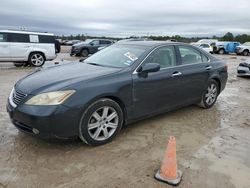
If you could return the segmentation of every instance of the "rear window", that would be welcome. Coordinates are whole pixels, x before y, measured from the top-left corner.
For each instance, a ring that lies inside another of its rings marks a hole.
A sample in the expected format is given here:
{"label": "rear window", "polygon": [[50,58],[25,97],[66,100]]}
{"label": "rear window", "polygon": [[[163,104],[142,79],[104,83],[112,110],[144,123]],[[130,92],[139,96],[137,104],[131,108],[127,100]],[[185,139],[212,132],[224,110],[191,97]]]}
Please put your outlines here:
{"label": "rear window", "polygon": [[29,35],[27,34],[11,33],[9,33],[8,36],[8,42],[17,42],[28,43],[29,41]]}
{"label": "rear window", "polygon": [[55,41],[54,36],[40,35],[39,36],[39,43],[55,43]]}
{"label": "rear window", "polygon": [[193,48],[186,46],[179,46],[179,49],[181,57],[182,63],[183,65],[190,64],[202,63],[203,62],[201,54],[199,51]]}

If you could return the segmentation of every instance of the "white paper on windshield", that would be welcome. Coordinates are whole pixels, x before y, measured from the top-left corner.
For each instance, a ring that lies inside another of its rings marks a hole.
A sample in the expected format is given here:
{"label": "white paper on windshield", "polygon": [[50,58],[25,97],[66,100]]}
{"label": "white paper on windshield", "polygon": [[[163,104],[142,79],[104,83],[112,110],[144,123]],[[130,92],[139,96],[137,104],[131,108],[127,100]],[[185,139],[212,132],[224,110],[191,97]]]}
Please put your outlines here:
{"label": "white paper on windshield", "polygon": [[134,61],[138,59],[138,57],[134,54],[130,52],[127,52],[123,55],[125,56],[131,60],[132,61]]}

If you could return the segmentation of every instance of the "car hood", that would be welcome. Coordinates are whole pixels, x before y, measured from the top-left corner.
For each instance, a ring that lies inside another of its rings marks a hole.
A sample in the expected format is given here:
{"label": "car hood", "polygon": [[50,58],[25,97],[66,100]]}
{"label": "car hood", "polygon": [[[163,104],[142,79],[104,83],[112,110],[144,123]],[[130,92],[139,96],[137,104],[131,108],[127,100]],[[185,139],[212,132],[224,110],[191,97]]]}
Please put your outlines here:
{"label": "car hood", "polygon": [[79,82],[83,82],[86,81],[117,72],[118,72],[122,69],[115,68],[105,67],[87,64],[86,63],[74,62],[69,64],[46,68],[36,71],[26,76],[17,82],[15,86],[16,90],[17,90],[26,94],[35,94],[43,92],[56,91],[68,87],[72,84]]}
{"label": "car hood", "polygon": [[236,47],[240,48],[250,48],[250,46],[244,45],[240,45]]}
{"label": "car hood", "polygon": [[84,45],[88,45],[90,43],[84,42],[79,42],[81,43],[74,44],[73,47],[83,46]]}

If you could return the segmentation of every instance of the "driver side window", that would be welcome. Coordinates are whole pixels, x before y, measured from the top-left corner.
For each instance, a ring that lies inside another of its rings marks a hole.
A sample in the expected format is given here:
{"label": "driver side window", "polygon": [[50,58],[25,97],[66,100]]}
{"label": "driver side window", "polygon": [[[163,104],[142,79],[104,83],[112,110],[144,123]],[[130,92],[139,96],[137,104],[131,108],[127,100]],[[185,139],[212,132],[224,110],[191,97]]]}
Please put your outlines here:
{"label": "driver side window", "polygon": [[159,64],[161,69],[167,68],[168,67],[172,67],[176,65],[176,59],[174,46],[165,46],[167,47],[162,47],[158,48],[151,53],[144,62],[145,64],[150,63],[155,63]]}

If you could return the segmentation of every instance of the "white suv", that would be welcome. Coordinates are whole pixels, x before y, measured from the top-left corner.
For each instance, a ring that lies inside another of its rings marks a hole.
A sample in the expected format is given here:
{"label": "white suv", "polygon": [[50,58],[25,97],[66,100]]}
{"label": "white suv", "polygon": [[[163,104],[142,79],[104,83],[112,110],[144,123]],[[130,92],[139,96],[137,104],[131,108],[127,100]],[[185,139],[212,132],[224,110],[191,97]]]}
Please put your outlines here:
{"label": "white suv", "polygon": [[56,58],[55,43],[54,35],[49,33],[42,33],[21,31],[0,30],[0,62],[14,62],[14,66],[22,66],[26,62],[33,66],[39,67],[43,65],[46,60],[52,60]]}

